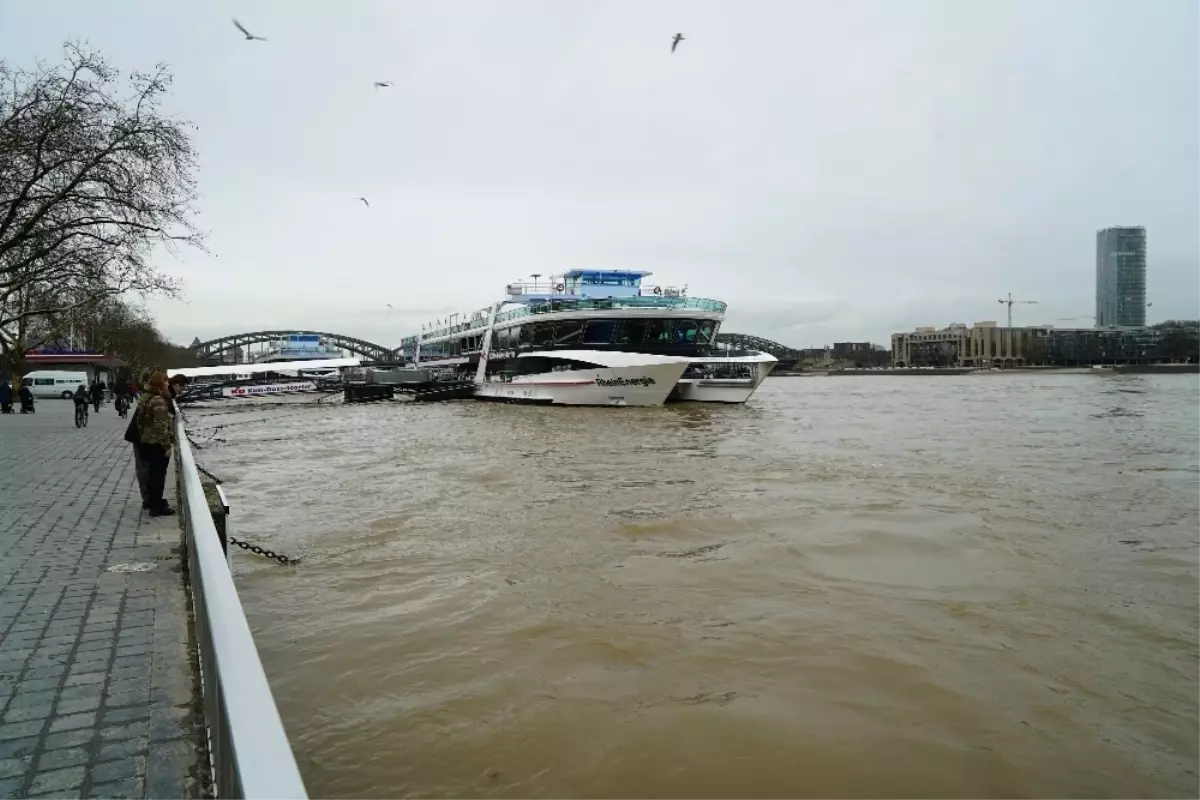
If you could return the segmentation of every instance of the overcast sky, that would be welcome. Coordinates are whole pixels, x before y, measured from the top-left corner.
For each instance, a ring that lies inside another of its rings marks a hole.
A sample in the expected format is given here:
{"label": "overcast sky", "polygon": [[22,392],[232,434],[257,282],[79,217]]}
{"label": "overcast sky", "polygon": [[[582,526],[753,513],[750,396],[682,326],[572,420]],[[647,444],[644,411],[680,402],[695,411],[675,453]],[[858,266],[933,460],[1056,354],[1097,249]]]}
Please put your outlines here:
{"label": "overcast sky", "polygon": [[[1095,230],[1134,223],[1148,227],[1150,320],[1200,316],[1200,21],[1195,0],[984,2],[901,0],[804,2],[529,0],[525,2],[213,2],[4,0],[0,5],[0,54],[15,65],[60,58],[64,39],[86,40],[128,71],[167,61],[176,76],[170,110],[197,124],[202,227],[210,233],[211,256],[193,253],[161,265],[187,282],[185,302],[151,301],[162,328],[176,340],[293,326],[356,335],[391,347],[427,319],[487,305],[516,277],[580,267],[645,268],[659,281],[730,302],[725,330],[759,334],[795,347],[886,337],[918,325],[1005,319],[1000,295],[1041,302],[1014,310],[1019,325],[1094,314]],[[248,42],[231,26],[232,15],[269,42]],[[674,55],[669,46],[676,31],[687,37]]]}

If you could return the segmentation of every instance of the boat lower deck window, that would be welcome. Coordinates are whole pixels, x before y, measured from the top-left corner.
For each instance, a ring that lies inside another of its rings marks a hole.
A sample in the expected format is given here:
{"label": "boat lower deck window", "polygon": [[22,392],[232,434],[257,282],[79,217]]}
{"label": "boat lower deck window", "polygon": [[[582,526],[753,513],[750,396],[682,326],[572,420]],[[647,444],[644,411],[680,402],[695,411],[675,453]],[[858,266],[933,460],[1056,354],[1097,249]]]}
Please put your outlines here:
{"label": "boat lower deck window", "polygon": [[584,325],[583,321],[561,321],[556,325],[554,344],[558,347],[577,345],[583,339]]}
{"label": "boat lower deck window", "polygon": [[583,344],[608,344],[612,342],[617,323],[612,320],[591,320],[586,323],[583,335]]}

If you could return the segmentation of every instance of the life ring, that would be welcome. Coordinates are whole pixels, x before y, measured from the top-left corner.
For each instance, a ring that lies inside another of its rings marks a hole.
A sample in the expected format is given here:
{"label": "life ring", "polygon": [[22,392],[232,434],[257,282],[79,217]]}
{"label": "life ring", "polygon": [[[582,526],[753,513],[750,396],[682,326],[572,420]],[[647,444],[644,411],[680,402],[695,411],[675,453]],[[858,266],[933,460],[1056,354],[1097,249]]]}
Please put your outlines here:
{"label": "life ring", "polygon": [[661,295],[662,293],[662,288],[659,286],[655,286],[653,291],[655,295]]}
{"label": "life ring", "polygon": [[565,285],[561,283],[557,284],[554,286],[556,292],[563,292],[565,289]]}

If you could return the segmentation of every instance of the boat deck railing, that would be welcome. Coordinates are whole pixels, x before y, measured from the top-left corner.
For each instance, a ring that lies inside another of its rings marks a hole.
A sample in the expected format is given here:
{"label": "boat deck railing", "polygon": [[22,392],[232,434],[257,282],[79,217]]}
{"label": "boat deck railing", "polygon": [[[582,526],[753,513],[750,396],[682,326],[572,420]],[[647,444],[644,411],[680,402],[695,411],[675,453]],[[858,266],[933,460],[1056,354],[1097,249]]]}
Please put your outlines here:
{"label": "boat deck railing", "polygon": [[563,299],[529,304],[500,313],[497,317],[497,322],[504,322],[523,317],[544,314],[588,310],[604,310],[633,308],[692,309],[709,313],[724,313],[727,305],[721,301],[699,298],[656,296],[652,295],[620,298],[586,299]]}
{"label": "boat deck railing", "polygon": [[[692,309],[707,313],[725,313],[727,306],[725,302],[712,299],[648,295],[620,298],[565,298],[527,304],[498,314],[495,322],[500,323],[528,316],[577,311],[623,309],[632,308],[678,310]],[[487,322],[476,317],[471,319],[423,331],[418,337],[424,341],[473,330],[484,331],[487,327]],[[402,341],[402,348],[415,346],[418,336],[409,336]]]}
{"label": "boat deck railing", "polygon": [[307,798],[306,792],[239,599],[184,427],[181,414],[174,419],[176,439],[176,475],[181,519],[183,524],[201,677],[203,707],[216,798]]}

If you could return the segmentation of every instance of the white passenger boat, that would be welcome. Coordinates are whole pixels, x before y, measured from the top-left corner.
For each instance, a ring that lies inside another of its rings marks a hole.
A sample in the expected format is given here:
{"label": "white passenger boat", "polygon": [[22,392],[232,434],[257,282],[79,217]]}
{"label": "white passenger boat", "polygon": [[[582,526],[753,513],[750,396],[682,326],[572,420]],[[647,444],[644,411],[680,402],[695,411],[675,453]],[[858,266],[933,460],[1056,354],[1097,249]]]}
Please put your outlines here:
{"label": "white passenger boat", "polygon": [[571,405],[648,406],[673,401],[744,403],[776,365],[776,358],[763,352],[720,350],[714,342],[727,306],[721,301],[686,297],[686,289],[642,286],[649,272],[622,270],[572,270],[544,281],[520,282],[508,285],[505,298],[482,310],[436,321],[403,341],[400,350],[409,364],[438,371],[447,379],[474,380],[478,399]]}

